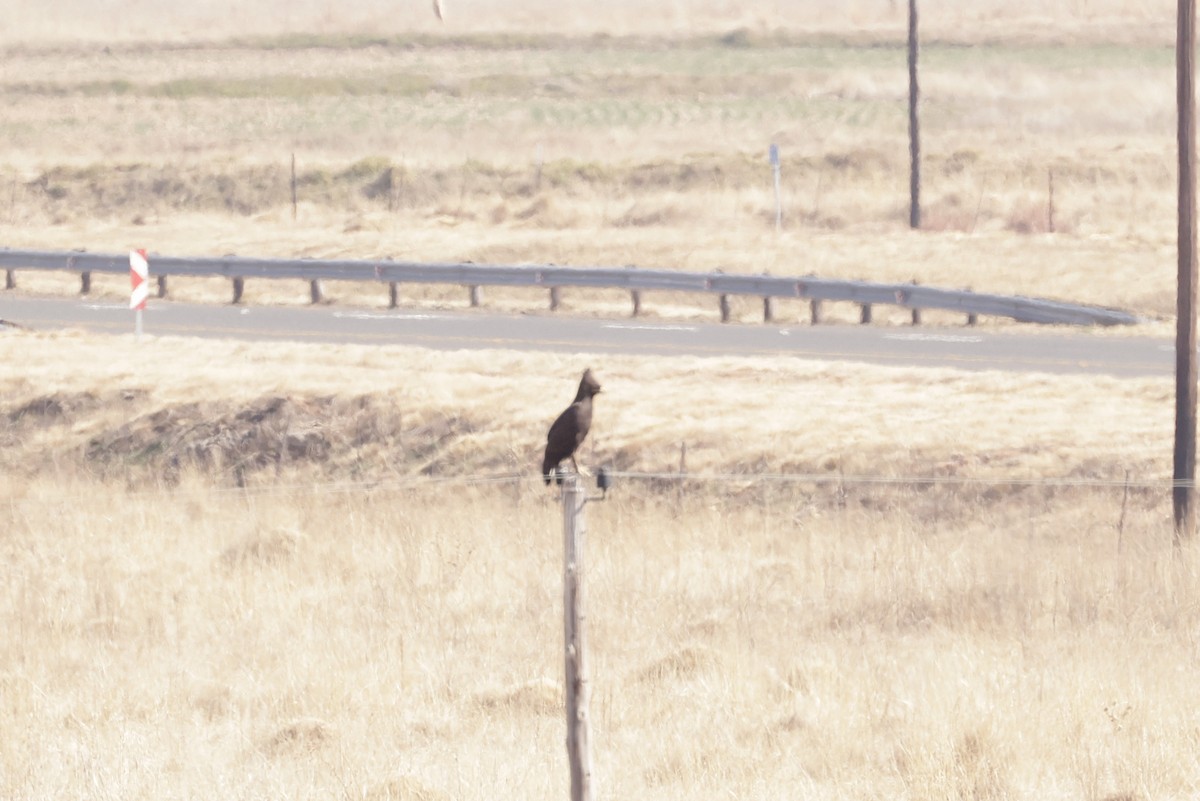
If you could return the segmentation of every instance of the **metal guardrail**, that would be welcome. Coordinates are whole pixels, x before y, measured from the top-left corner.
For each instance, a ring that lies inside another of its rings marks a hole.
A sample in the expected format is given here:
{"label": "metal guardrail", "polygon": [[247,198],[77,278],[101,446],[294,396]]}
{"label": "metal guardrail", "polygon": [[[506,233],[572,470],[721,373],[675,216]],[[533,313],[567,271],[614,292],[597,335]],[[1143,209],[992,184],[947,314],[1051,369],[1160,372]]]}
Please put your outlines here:
{"label": "metal guardrail", "polygon": [[[1034,298],[943,289],[912,284],[879,283],[804,277],[687,272],[635,268],[429,263],[401,261],[274,259],[236,257],[181,257],[150,255],[151,274],[160,278],[159,294],[165,294],[165,276],[229,277],[234,283],[234,303],[241,300],[243,282],[249,278],[310,280],[314,302],[321,298],[320,281],[372,281],[390,284],[392,306],[397,305],[396,285],[401,283],[452,284],[470,287],[473,306],[478,303],[478,286],[533,287],[551,289],[551,308],[557,307],[557,289],[577,287],[623,289],[632,293],[635,316],[639,311],[641,291],[697,292],[719,295],[723,321],[729,317],[728,295],[763,297],[765,319],[771,319],[771,298],[797,298],[811,300],[813,322],[818,322],[820,302],[849,302],[862,306],[862,322],[869,322],[871,305],[895,305],[912,310],[914,324],[923,308],[963,312],[972,323],[978,315],[1007,317],[1022,322],[1083,325],[1122,325],[1138,323],[1139,317],[1127,311]],[[64,270],[81,273],[84,293],[90,288],[90,273],[129,273],[128,254],[0,249],[0,266],[6,270],[6,288],[15,288],[15,270]]]}

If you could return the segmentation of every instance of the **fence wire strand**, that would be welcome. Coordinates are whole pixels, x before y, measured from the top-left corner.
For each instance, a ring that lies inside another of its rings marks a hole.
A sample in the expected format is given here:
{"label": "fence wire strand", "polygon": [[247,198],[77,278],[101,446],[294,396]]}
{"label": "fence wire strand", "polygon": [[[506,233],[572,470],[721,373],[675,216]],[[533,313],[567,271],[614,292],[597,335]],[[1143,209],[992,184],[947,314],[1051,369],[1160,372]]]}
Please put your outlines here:
{"label": "fence wire strand", "polygon": [[[612,493],[619,493],[622,482],[645,483],[676,483],[693,487],[704,484],[749,486],[760,485],[866,486],[1084,488],[1170,491],[1177,488],[1195,488],[1195,482],[1140,477],[1112,478],[1063,476],[952,476],[807,473],[720,473],[664,471],[608,471]],[[236,486],[205,486],[204,491],[220,495],[266,497],[287,497],[301,495],[371,494],[454,487],[492,487],[543,483],[542,473],[508,472],[435,476],[413,476],[380,480],[342,481],[324,481]],[[188,492],[188,484],[128,490],[120,494],[126,498],[158,497]],[[32,494],[43,500],[79,498],[78,494],[70,491],[52,495]],[[29,496],[9,492],[0,497],[10,501]],[[595,474],[582,476],[586,484],[595,485]]]}

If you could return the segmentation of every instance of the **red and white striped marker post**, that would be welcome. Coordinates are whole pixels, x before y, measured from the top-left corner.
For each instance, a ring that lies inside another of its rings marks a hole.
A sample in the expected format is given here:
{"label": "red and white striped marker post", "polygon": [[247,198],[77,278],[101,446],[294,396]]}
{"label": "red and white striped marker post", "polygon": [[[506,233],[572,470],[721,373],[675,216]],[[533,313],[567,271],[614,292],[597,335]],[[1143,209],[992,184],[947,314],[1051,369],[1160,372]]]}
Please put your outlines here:
{"label": "red and white striped marker post", "polygon": [[148,262],[144,248],[129,252],[130,266],[131,287],[130,308],[135,311],[135,333],[137,340],[141,339],[143,326],[142,313],[146,306],[148,295]]}

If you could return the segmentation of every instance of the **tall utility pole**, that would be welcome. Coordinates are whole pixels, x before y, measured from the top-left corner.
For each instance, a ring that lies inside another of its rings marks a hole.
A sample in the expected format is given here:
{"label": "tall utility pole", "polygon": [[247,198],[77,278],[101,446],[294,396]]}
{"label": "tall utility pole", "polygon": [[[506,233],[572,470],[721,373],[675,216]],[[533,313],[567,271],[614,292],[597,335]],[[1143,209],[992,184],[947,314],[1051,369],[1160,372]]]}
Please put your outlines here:
{"label": "tall utility pole", "polygon": [[919,92],[917,64],[919,48],[917,25],[917,0],[909,0],[908,33],[909,110],[910,163],[910,228],[919,229],[921,224],[920,201],[920,145],[918,112]]}
{"label": "tall utility pole", "polygon": [[1178,263],[1176,365],[1176,414],[1173,503],[1176,544],[1192,536],[1196,527],[1195,499],[1197,387],[1197,321],[1196,316],[1197,282],[1196,176],[1195,88],[1194,84],[1195,0],[1178,0],[1176,65],[1177,69],[1178,153]]}

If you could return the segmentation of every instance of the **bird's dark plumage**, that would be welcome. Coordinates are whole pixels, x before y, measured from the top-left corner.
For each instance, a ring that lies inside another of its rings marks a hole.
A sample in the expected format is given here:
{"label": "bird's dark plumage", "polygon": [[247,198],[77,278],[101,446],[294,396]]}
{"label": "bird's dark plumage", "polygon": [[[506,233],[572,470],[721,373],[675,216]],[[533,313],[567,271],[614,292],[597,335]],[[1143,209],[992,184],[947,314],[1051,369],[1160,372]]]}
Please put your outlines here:
{"label": "bird's dark plumage", "polygon": [[542,466],[542,471],[545,483],[550,484],[555,468],[564,460],[570,458],[577,473],[578,467],[574,458],[574,454],[589,432],[592,419],[593,397],[601,391],[601,387],[589,368],[583,374],[574,402],[562,412],[550,427],[547,437],[547,443]]}

